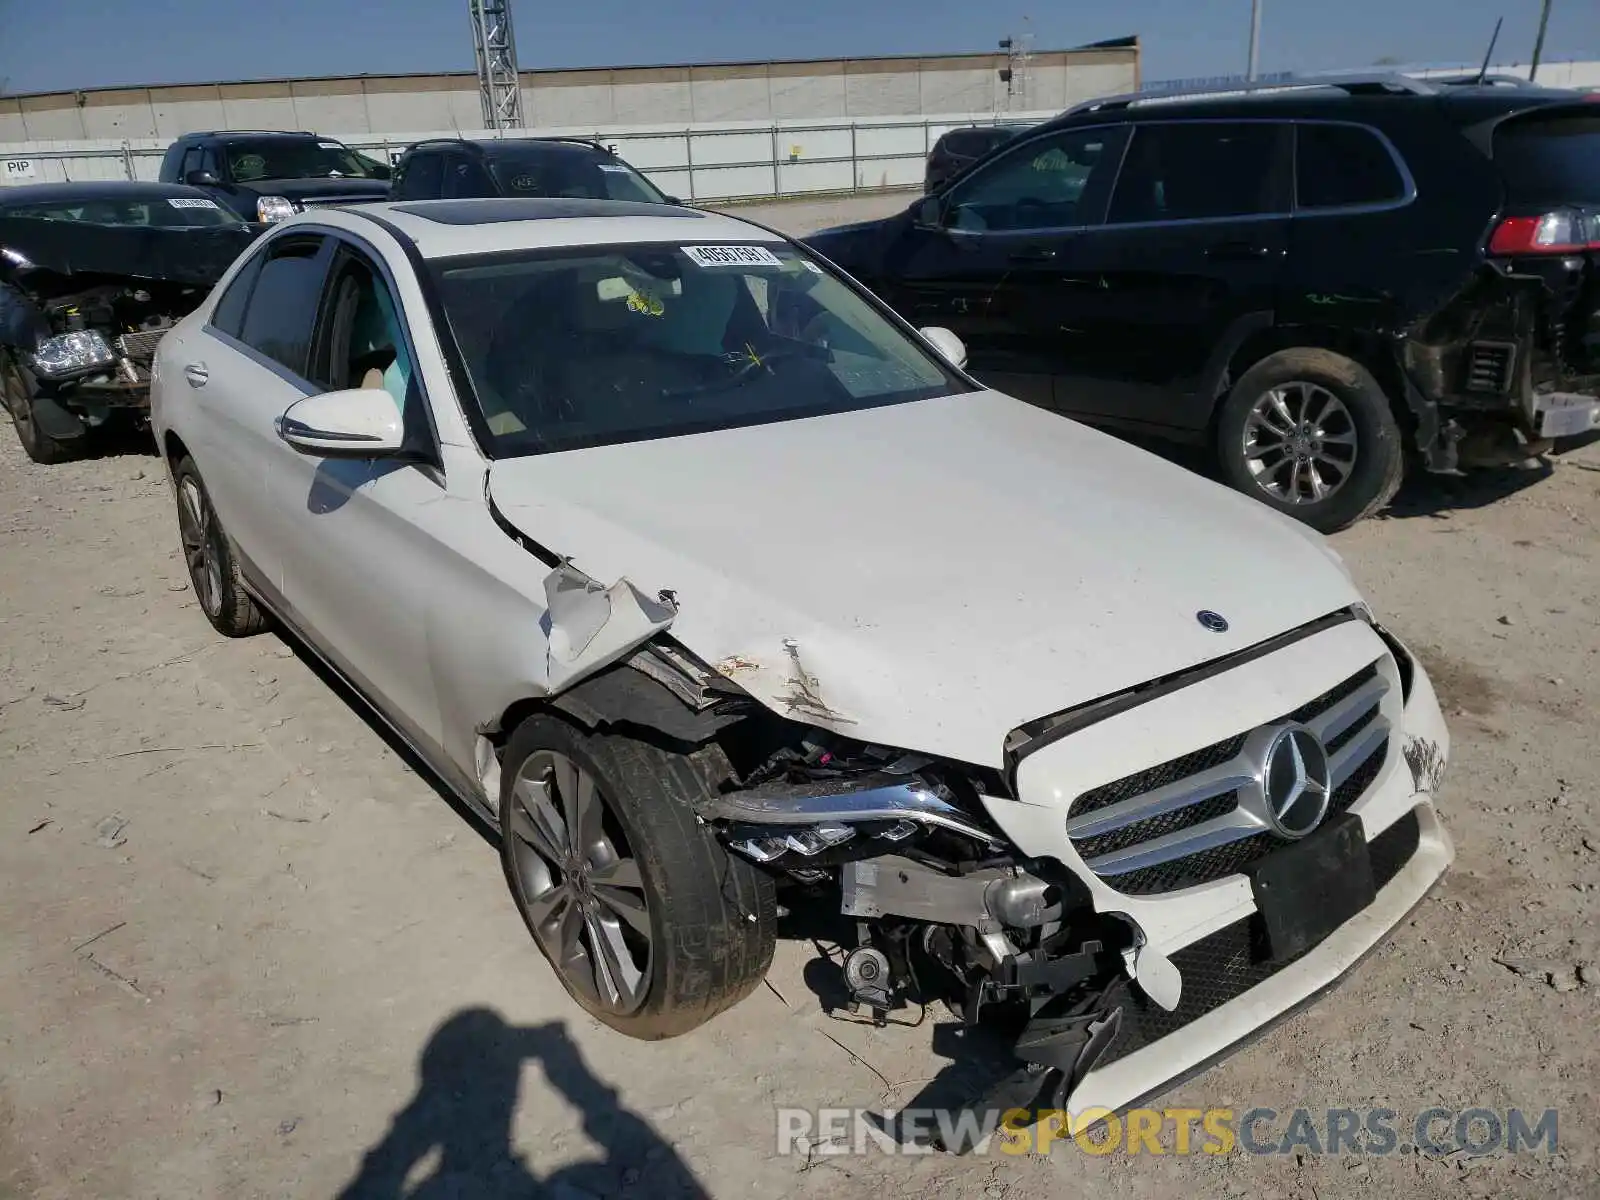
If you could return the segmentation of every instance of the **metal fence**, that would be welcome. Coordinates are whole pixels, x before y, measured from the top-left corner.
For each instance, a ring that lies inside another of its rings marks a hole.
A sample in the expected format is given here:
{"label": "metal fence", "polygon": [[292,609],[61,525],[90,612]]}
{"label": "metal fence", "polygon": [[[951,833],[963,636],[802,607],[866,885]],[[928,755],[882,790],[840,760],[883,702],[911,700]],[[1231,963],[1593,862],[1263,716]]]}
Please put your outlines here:
{"label": "metal fence", "polygon": [[[525,131],[524,137],[545,134],[590,137],[611,147],[666,192],[690,201],[716,201],[855,192],[921,186],[926,157],[936,139],[949,129],[968,125],[1038,121],[1053,116],[1053,112],[940,115],[829,122],[663,126]],[[168,143],[150,138],[83,142],[43,142],[0,145],[0,186],[55,181],[156,179]],[[342,139],[347,146],[393,160],[408,144],[430,137],[499,138],[495,131],[400,135],[355,135]]]}

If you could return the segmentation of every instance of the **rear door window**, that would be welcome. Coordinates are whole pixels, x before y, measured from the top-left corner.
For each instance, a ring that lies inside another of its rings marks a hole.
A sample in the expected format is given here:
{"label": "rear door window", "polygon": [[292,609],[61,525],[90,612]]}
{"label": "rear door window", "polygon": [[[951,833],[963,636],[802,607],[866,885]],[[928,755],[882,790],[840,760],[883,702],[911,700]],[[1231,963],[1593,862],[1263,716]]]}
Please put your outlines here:
{"label": "rear door window", "polygon": [[1295,169],[1297,209],[1349,207],[1398,202],[1405,197],[1406,184],[1392,153],[1373,130],[1353,125],[1309,123],[1297,126]]}
{"label": "rear door window", "polygon": [[1495,133],[1493,142],[1494,158],[1512,200],[1549,204],[1577,202],[1600,203],[1600,115],[1539,111],[1505,121]]}
{"label": "rear door window", "polygon": [[241,341],[298,376],[305,377],[311,334],[327,269],[326,239],[319,237],[285,237],[269,248],[250,295],[239,335]]}
{"label": "rear door window", "polygon": [[1287,213],[1289,206],[1287,125],[1274,122],[1203,122],[1136,125],[1111,202],[1107,223],[1114,224],[1229,218]]}

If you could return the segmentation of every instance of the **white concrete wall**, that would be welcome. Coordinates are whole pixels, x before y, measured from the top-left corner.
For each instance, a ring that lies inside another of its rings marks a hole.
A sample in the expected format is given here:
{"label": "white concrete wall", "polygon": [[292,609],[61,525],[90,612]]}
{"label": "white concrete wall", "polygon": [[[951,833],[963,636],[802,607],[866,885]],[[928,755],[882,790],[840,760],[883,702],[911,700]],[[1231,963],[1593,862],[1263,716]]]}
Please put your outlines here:
{"label": "white concrete wall", "polygon": [[[862,118],[917,113],[992,112],[1002,108],[1048,110],[1098,95],[1132,90],[1138,83],[1138,50],[1038,51],[1032,56],[1028,91],[1009,98],[997,75],[1006,58],[1000,53],[908,58],[522,72],[524,119],[539,127]],[[391,135],[410,130],[472,130],[483,124],[475,76],[468,73],[125,88],[0,98],[0,144],[69,139],[174,137],[185,131],[235,127],[309,129],[349,137],[364,133]]]}
{"label": "white concrete wall", "polygon": [[[1600,91],[1600,62],[1547,62],[1540,65],[1536,80],[1541,86],[1558,87]],[[1416,70],[1405,69],[1406,74],[1424,78],[1434,75],[1460,74],[1465,71],[1477,71],[1482,62],[1457,64],[1453,66],[1435,66]],[[1510,75],[1527,78],[1529,73],[1529,64],[1512,62],[1490,66],[1490,73]]]}
{"label": "white concrete wall", "polygon": [[[695,201],[920,186],[926,155],[934,140],[950,127],[996,120],[991,112],[818,121],[654,123],[578,125],[543,128],[533,132],[597,138],[615,146],[619,154],[653,179],[665,192]],[[36,140],[0,146],[0,186],[88,179],[156,178],[168,140],[159,136],[121,139]],[[386,136],[325,130],[352,145],[378,154],[397,153],[411,142],[452,131],[417,129]],[[1001,114],[1007,120],[1046,120],[1055,112]],[[28,163],[25,176],[7,169],[6,163]],[[465,129],[466,136],[493,138],[491,131]]]}

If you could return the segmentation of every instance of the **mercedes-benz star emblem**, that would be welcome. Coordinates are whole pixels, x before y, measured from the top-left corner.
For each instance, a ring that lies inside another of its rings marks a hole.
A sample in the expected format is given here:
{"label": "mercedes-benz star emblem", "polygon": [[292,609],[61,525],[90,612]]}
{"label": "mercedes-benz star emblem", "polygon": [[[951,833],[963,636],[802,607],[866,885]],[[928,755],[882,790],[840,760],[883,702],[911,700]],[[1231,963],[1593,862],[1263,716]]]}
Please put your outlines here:
{"label": "mercedes-benz star emblem", "polygon": [[1289,839],[1303,838],[1317,828],[1326,814],[1330,800],[1330,773],[1326,749],[1318,736],[1306,726],[1295,724],[1282,727],[1274,732],[1261,758],[1260,777],[1264,803],[1262,815],[1276,834]]}
{"label": "mercedes-benz star emblem", "polygon": [[1229,630],[1229,622],[1220,614],[1210,610],[1201,610],[1196,613],[1196,618],[1200,625],[1207,630],[1216,633],[1223,633]]}

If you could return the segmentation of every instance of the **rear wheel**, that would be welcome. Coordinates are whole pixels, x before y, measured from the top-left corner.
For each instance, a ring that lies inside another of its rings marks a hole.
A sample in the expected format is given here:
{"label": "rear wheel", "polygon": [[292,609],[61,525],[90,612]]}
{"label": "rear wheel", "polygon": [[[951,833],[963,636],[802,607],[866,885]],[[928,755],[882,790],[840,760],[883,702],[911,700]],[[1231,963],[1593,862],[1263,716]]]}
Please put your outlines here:
{"label": "rear wheel", "polygon": [[218,632],[230,637],[250,636],[267,628],[267,619],[244,587],[233,546],[218,521],[208,493],[191,457],[179,460],[174,475],[181,542],[191,582],[203,613]]}
{"label": "rear wheel", "polygon": [[515,730],[504,754],[500,807],[503,860],[509,885],[531,934],[574,999],[593,1016],[619,1031],[641,1039],[662,1039],[692,1030],[747,995],[765,976],[775,944],[776,903],[772,880],[727,852],[694,815],[693,802],[713,790],[696,761],[628,737],[584,733],[555,716],[532,716]]}
{"label": "rear wheel", "polygon": [[52,437],[40,427],[34,409],[34,388],[31,374],[15,357],[13,352],[0,349],[0,394],[10,415],[22,448],[32,461],[42,464],[53,464],[67,461],[80,456],[82,439],[63,440]]}
{"label": "rear wheel", "polygon": [[1368,370],[1352,359],[1324,349],[1296,348],[1270,355],[1246,372],[1231,391],[1220,413],[1217,428],[1217,449],[1223,472],[1233,487],[1322,531],[1331,532],[1360,521],[1387,504],[1400,484],[1404,464],[1402,435],[1386,395]]}

